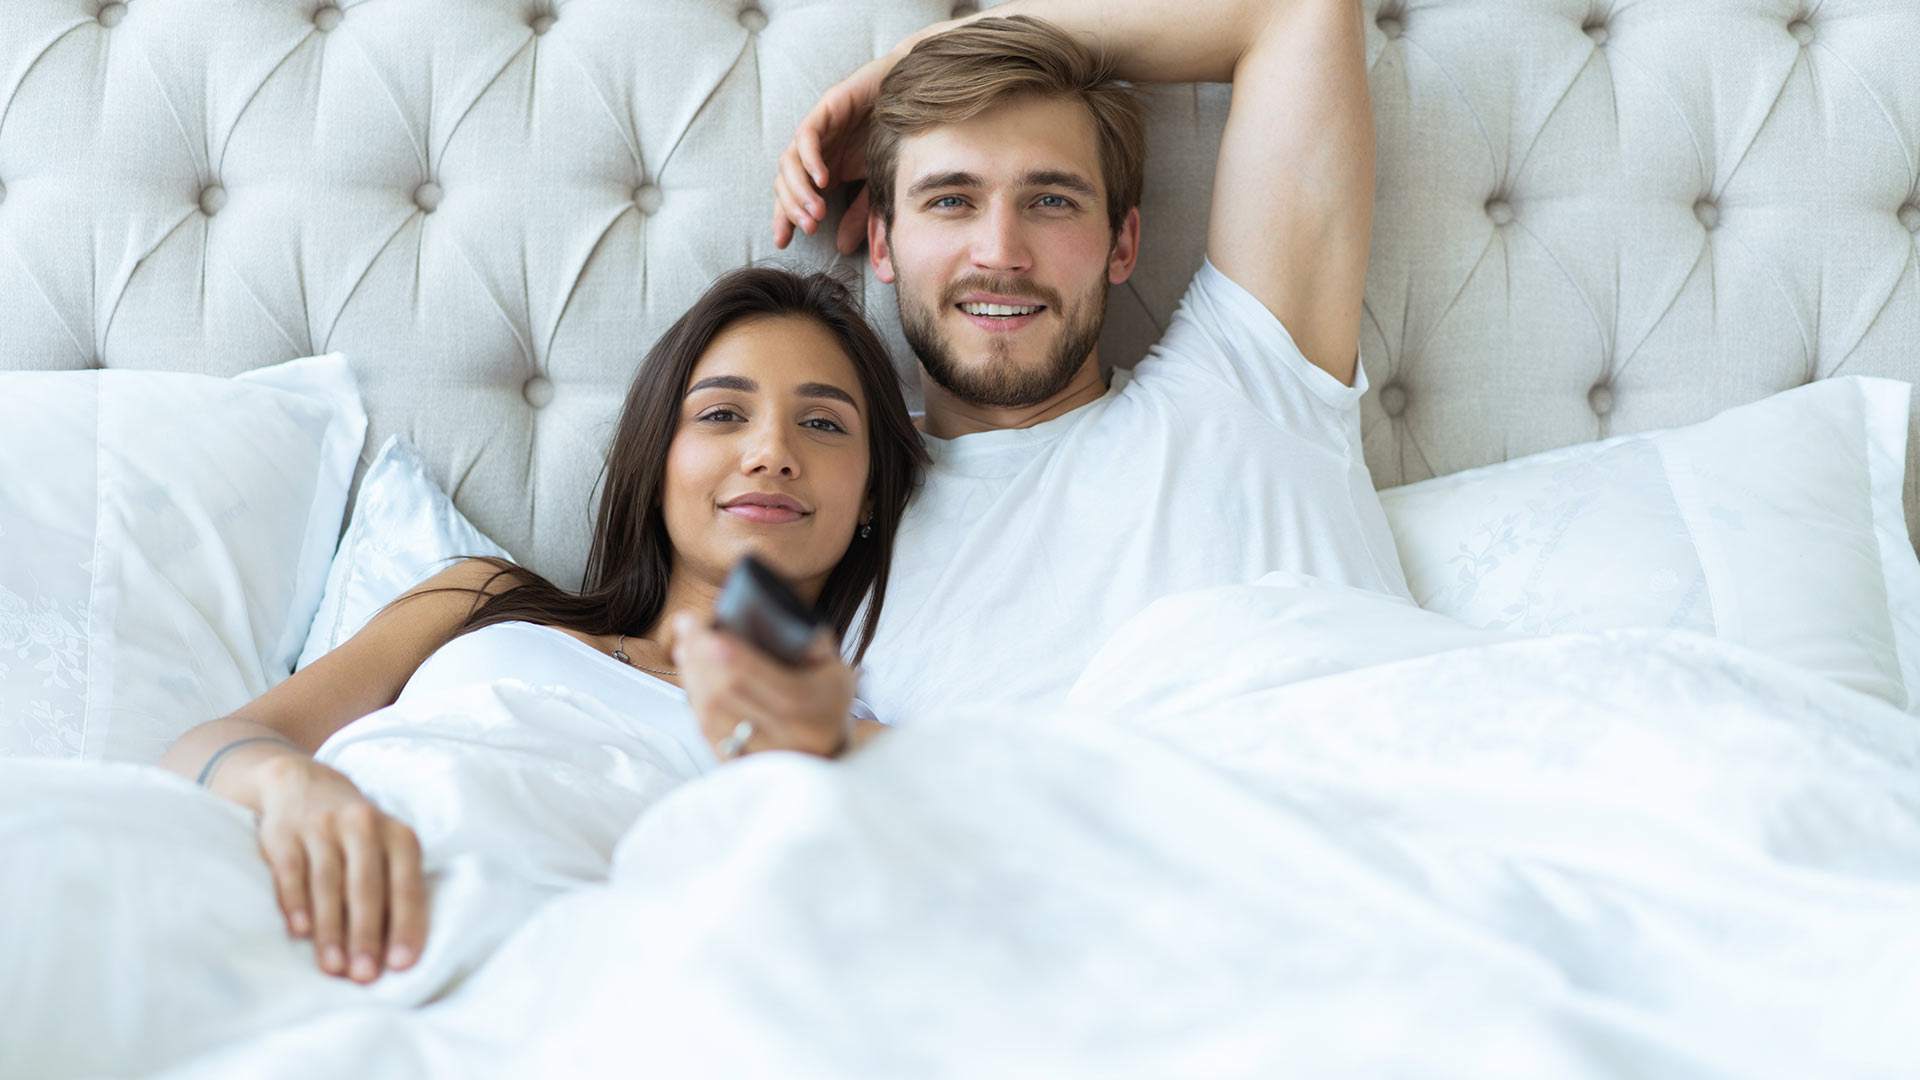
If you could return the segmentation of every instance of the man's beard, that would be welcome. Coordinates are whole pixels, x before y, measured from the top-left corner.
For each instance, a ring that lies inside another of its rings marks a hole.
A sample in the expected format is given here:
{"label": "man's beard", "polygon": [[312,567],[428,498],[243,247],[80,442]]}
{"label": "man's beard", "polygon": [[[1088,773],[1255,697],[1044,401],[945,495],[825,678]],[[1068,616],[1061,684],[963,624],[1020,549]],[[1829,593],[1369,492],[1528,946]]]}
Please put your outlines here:
{"label": "man's beard", "polygon": [[[1063,308],[1058,292],[1015,278],[974,275],[949,284],[937,309],[927,307],[902,276],[896,291],[904,335],[933,382],[959,400],[978,407],[1021,408],[1039,404],[1063,392],[1097,343],[1104,316],[1108,288],[1103,281],[1077,300],[1072,309]],[[1045,314],[1057,314],[1065,323],[1043,364],[1029,369],[1014,359],[1006,334],[993,337],[985,363],[962,365],[940,324],[940,317],[970,291],[1028,297],[1045,304]]]}

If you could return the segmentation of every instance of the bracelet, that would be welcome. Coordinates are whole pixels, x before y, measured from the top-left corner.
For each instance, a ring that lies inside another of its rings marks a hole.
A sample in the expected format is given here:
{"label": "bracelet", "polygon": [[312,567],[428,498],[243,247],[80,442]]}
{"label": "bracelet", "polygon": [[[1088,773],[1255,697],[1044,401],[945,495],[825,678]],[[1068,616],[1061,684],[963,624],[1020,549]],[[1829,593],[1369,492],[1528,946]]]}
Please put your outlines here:
{"label": "bracelet", "polygon": [[250,736],[227,744],[216,751],[208,759],[195,782],[198,785],[205,787],[216,766],[226,754],[250,743],[267,742],[276,742],[298,749],[297,744],[282,736]]}

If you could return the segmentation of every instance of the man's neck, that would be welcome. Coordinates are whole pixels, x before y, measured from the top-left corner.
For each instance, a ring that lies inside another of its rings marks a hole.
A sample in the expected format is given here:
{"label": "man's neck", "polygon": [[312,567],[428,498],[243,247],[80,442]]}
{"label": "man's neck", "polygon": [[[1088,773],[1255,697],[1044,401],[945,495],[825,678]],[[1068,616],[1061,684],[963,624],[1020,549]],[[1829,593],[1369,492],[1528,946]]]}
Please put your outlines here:
{"label": "man's neck", "polygon": [[1009,408],[982,406],[961,400],[933,381],[923,370],[921,379],[925,412],[921,428],[929,436],[945,439],[986,431],[1027,428],[1058,417],[1100,398],[1108,389],[1098,367],[1097,349],[1090,353],[1064,389],[1046,400],[1032,405]]}

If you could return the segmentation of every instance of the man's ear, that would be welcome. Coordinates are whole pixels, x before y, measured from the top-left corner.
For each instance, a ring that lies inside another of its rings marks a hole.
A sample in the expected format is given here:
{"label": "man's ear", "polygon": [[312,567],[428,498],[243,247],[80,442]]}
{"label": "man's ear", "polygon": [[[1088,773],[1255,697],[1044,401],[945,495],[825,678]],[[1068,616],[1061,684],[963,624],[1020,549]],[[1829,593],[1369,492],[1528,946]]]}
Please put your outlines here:
{"label": "man's ear", "polygon": [[869,211],[867,229],[869,260],[877,278],[883,283],[894,284],[896,276],[892,263],[886,223],[879,213]]}
{"label": "man's ear", "polygon": [[1126,282],[1135,266],[1139,252],[1141,222],[1139,208],[1130,209],[1115,237],[1113,247],[1109,257],[1108,276],[1109,283],[1115,285]]}

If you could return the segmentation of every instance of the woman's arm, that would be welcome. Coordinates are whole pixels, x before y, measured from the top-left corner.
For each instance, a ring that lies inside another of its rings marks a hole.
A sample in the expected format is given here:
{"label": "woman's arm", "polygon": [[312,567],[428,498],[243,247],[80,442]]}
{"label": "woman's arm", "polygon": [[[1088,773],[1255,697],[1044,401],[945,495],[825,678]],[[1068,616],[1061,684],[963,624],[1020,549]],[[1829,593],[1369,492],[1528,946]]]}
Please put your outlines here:
{"label": "woman's arm", "polygon": [[351,721],[392,703],[419,666],[448,640],[476,603],[496,568],[472,559],[433,576],[378,613],[363,629],[324,656],[226,717],[201,724],[185,733],[164,755],[159,764],[257,812],[261,809],[256,774],[258,765],[273,757],[291,753],[310,758],[322,743]]}
{"label": "woman's arm", "polygon": [[418,841],[411,828],[379,811],[344,775],[313,760],[312,754],[326,739],[352,721],[391,703],[424,660],[448,641],[485,590],[507,587],[503,578],[489,586],[495,567],[471,560],[441,572],[382,611],[348,641],[229,716],[193,727],[170,748],[160,764],[261,815],[260,842],[291,935],[312,935],[317,963],[326,972],[369,983],[384,968],[405,969],[419,957],[426,936],[426,905]]}

